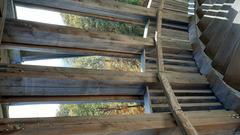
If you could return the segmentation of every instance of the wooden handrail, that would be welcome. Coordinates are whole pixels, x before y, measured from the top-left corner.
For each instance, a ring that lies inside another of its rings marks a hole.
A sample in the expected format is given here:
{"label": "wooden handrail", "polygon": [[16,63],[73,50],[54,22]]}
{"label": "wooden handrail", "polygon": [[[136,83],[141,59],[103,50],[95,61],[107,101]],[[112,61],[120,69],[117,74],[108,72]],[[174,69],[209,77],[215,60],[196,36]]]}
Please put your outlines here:
{"label": "wooden handrail", "polygon": [[162,23],[163,9],[165,0],[162,0],[159,6],[157,14],[157,28],[155,34],[155,40],[157,51],[157,62],[158,78],[162,84],[163,88],[165,94],[169,105],[175,119],[181,130],[184,135],[198,135],[197,131],[196,130],[193,126],[190,121],[184,113],[177,99],[169,82],[167,78],[162,73],[164,70],[163,56],[162,45],[161,35],[162,35],[161,29]]}

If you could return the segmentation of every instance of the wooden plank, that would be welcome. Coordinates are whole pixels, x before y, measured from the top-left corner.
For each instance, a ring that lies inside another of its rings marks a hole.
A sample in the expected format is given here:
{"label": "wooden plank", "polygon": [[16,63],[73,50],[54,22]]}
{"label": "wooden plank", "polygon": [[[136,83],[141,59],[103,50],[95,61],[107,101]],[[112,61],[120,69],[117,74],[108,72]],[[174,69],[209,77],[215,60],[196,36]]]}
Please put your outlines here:
{"label": "wooden plank", "polygon": [[199,4],[198,2],[199,6],[198,8],[197,6],[196,13],[198,16],[200,20],[207,12],[209,8],[210,9],[212,7],[216,0],[204,0],[200,3]]}
{"label": "wooden plank", "polygon": [[203,31],[204,31],[212,20],[214,20],[214,16],[215,18],[218,13],[219,12],[215,12],[219,10],[220,10],[225,1],[226,0],[218,0],[214,2],[213,5],[214,6],[212,6],[207,10],[205,14],[198,23],[199,24],[197,24],[200,30]]}
{"label": "wooden plank", "polygon": [[5,22],[7,11],[7,0],[0,0],[0,44],[1,44],[3,33]]}
{"label": "wooden plank", "polygon": [[58,47],[52,46],[45,46],[33,45],[19,44],[5,43],[0,46],[1,49],[15,49],[17,48],[21,50],[22,52],[23,50],[25,51],[41,53],[46,53],[55,55],[62,54],[70,54],[80,56],[78,55],[85,56],[90,56],[94,55],[105,56],[119,57],[128,58],[139,58],[141,54],[142,53],[135,53],[137,54],[130,53],[114,52],[98,50],[92,50],[77,48]]}
{"label": "wooden plank", "polygon": [[[214,102],[218,101],[216,97],[214,96],[179,96],[181,97],[177,97],[177,98],[180,104],[181,103],[195,103]],[[158,104],[165,103],[167,104],[167,100],[166,97],[162,96],[158,96],[154,97],[151,97],[151,99],[154,104]]]}
{"label": "wooden plank", "polygon": [[[155,18],[156,16],[157,10],[153,8],[149,8],[149,9],[141,6],[137,6],[123,3],[110,0],[106,1],[102,0],[94,0],[88,1],[90,0],[73,1],[63,0],[60,2],[56,0],[47,1],[29,0],[15,0],[18,4],[31,7],[36,7],[47,8],[47,9],[59,11],[65,13],[69,13],[77,15],[94,17],[103,19],[107,19],[113,21],[117,21],[131,23],[144,25],[147,18]],[[169,10],[164,13],[165,14],[163,19],[180,21],[186,23],[188,22],[188,18],[187,15],[183,15]]]}
{"label": "wooden plank", "polygon": [[6,64],[10,63],[9,55],[8,50],[0,49],[0,56],[1,60],[0,58],[0,63],[5,63]]}
{"label": "wooden plank", "polygon": [[[85,34],[85,32],[75,28],[66,27],[62,26],[48,25],[34,22],[14,20],[10,20],[9,23],[10,23],[5,35],[5,40],[4,44],[0,47],[3,49],[13,49],[17,48],[21,50],[30,51],[44,52],[55,53],[66,53],[86,55],[95,55],[129,57],[139,57],[143,49],[153,48],[153,40],[149,38],[145,39],[138,37],[130,37],[116,34],[108,33],[101,33],[89,32],[90,36]],[[163,49],[167,51],[177,49],[179,48],[178,52],[186,48],[186,51],[190,50],[191,47],[188,42],[180,40],[168,39],[164,38],[163,41],[164,48]],[[163,36],[166,33],[173,33],[176,31],[170,31],[166,29],[162,29],[164,30]],[[181,35],[185,37],[185,33],[177,32]],[[181,45],[176,45],[176,43],[181,43]],[[78,44],[80,40],[82,44]],[[90,45],[87,43],[95,43]],[[47,35],[48,39],[44,37]],[[29,34],[33,32],[35,34]],[[167,37],[170,34],[166,34]],[[84,33],[84,36],[81,35]],[[78,37],[81,36],[81,38]],[[94,40],[91,39],[94,38]]]}
{"label": "wooden plank", "polygon": [[[159,114],[154,114],[131,116],[116,116],[100,117],[86,118],[74,117],[52,118],[43,118],[21,119],[2,119],[0,123],[0,128],[3,133],[7,135],[30,135],[45,134],[72,135],[77,134],[81,135],[106,134],[121,134],[123,131],[126,135],[130,132],[145,130],[155,129],[166,135],[175,134],[180,135],[179,131],[176,132],[176,125],[174,121],[169,113],[161,113]],[[194,126],[196,127],[200,134],[207,134],[211,135],[220,134],[231,134],[238,133],[239,123],[239,119],[231,117],[236,114],[232,112],[222,111],[200,111],[198,112],[186,112],[186,114],[190,119]],[[13,127],[18,127],[17,129]]]}
{"label": "wooden plank", "polygon": [[162,1],[161,2],[158,8],[157,17],[157,21],[155,35],[155,41],[157,56],[157,71],[160,72],[164,71],[163,55],[162,44],[162,25],[163,9],[165,0],[164,2],[164,0]]}
{"label": "wooden plank", "polygon": [[195,86],[202,85],[207,86],[209,84],[206,78],[204,77],[206,76],[203,76],[197,73],[184,73],[169,71],[165,71],[163,74],[169,81],[174,88],[174,86],[178,86],[180,85],[185,86],[189,85],[193,88]]}
{"label": "wooden plank", "polygon": [[218,51],[217,51],[212,63],[213,67],[219,72],[223,74],[225,74],[226,71],[235,47],[235,46],[239,40],[240,36],[240,30],[239,25],[235,24],[238,22],[240,22],[240,14],[239,12],[235,19],[233,23],[236,23],[232,25],[229,31],[225,34],[227,36],[223,39],[225,40],[219,44],[219,48]]}
{"label": "wooden plank", "polygon": [[17,105],[32,104],[51,104],[55,103],[60,104],[76,104],[87,103],[106,102],[134,102],[143,103],[143,99],[142,96],[130,96],[124,95],[116,96],[118,95],[113,96],[109,95],[110,96],[98,95],[85,95],[81,96],[44,96],[36,96],[32,97],[28,96],[22,97],[12,97],[14,96],[6,97],[1,97],[0,102],[0,103],[7,104],[5,103]]}
{"label": "wooden plank", "polygon": [[232,8],[232,11],[230,11],[228,16],[228,20],[222,21],[221,25],[218,27],[217,28],[217,24],[215,29],[217,29],[216,33],[212,33],[213,35],[212,37],[206,45],[205,51],[208,56],[213,59],[218,50],[218,48],[220,48],[221,43],[225,41],[223,40],[226,40],[226,35],[234,24],[233,21],[234,21],[237,14],[239,10],[239,8],[237,12],[236,10],[238,6],[239,4],[240,6],[240,2],[238,1],[234,3],[233,6],[233,8],[235,4],[236,9]]}
{"label": "wooden plank", "polygon": [[134,37],[116,34],[112,33],[96,32],[92,32],[86,31],[76,28],[46,24],[39,23],[26,21],[14,20],[7,20],[6,22],[5,33],[3,37],[3,43],[6,44],[10,43],[17,44],[35,45],[53,47],[59,47],[76,48],[93,50],[97,50],[113,52],[131,53],[135,54],[140,52],[146,47],[153,47],[153,43],[152,39],[145,39],[138,37]]}
{"label": "wooden plank", "polygon": [[147,86],[145,91],[144,98],[144,107],[145,113],[152,113],[151,99],[150,97],[149,90],[148,86]]}
{"label": "wooden plank", "polygon": [[240,75],[239,71],[240,67],[239,59],[240,57],[240,42],[238,42],[234,49],[233,54],[231,58],[228,66],[223,78],[225,82],[234,88],[238,90],[240,89]]}
{"label": "wooden plank", "polygon": [[[1,71],[0,73],[2,78],[7,77],[5,78],[18,77],[39,78],[53,79],[60,80],[65,80],[63,79],[69,80],[90,81],[96,81],[104,84],[105,80],[108,84],[114,83],[119,84],[123,83],[124,84],[128,84],[149,83],[153,83],[157,81],[156,75],[154,74],[142,73],[113,71],[103,70],[78,69],[76,68],[64,68],[50,67],[38,66],[10,65],[2,64],[0,67],[1,67]],[[129,78],[134,77],[131,79]]]}
{"label": "wooden plank", "polygon": [[[38,66],[20,65],[1,65],[0,71],[0,94],[7,96],[50,96],[75,95],[115,95],[143,95],[144,91],[142,85],[148,85],[157,84],[158,82],[156,73],[142,73],[126,72],[99,70],[77,69],[71,68],[59,68]],[[188,85],[194,87],[200,85],[208,85],[208,83],[204,77],[197,74],[171,72],[167,71],[161,74],[167,76],[173,86],[184,86]]]}
{"label": "wooden plank", "polygon": [[226,28],[226,23],[231,22],[229,23],[233,22],[233,21],[237,14],[237,10],[235,10],[229,6],[234,4],[231,2],[229,2],[225,5],[224,3],[221,9],[218,9],[225,12],[218,12],[215,18],[212,18],[212,19],[211,23],[210,21],[208,26],[202,33],[202,35],[200,35],[200,38],[205,44],[209,42],[217,33],[218,36],[219,32],[224,32],[220,30],[223,28]]}

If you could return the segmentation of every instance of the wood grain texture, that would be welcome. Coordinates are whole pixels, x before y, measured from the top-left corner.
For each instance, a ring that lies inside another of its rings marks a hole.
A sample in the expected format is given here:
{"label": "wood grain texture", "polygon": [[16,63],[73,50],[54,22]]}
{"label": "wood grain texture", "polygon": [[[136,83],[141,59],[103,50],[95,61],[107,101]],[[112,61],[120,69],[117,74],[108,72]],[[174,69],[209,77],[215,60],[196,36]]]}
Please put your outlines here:
{"label": "wood grain texture", "polygon": [[[45,134],[72,135],[76,134],[83,135],[93,135],[97,134],[101,135],[112,134],[120,134],[124,132],[126,135],[131,134],[128,132],[135,132],[143,130],[149,130],[154,129],[160,131],[158,132],[166,135],[175,134],[179,134],[179,130],[176,131],[176,125],[172,117],[169,113],[161,113],[157,114],[153,114],[132,116],[116,116],[84,118],[78,117],[74,117],[66,118],[68,117],[58,118],[47,118],[19,119],[3,119],[0,123],[0,131],[7,135],[32,135]],[[195,127],[196,127],[200,134],[204,135],[227,134],[231,134],[238,133],[239,124],[239,120],[232,117],[236,113],[229,111],[199,111],[197,112],[186,112],[186,114]]]}
{"label": "wood grain texture", "polygon": [[[149,8],[149,9],[145,7],[132,5],[114,1],[112,0],[105,1],[103,0],[87,0],[73,1],[63,0],[60,2],[56,0],[47,1],[29,0],[16,0],[17,3],[25,6],[46,8],[52,10],[61,11],[59,12],[69,13],[77,15],[94,17],[114,21],[124,22],[137,24],[144,25],[147,18],[155,18],[157,13],[157,10],[153,8]],[[175,20],[186,23],[188,22],[188,18],[187,14],[174,12],[171,10],[166,10],[164,18],[164,19],[173,20]]]}
{"label": "wood grain texture", "polygon": [[95,50],[99,50],[111,52],[134,53],[139,53],[144,48],[153,46],[153,43],[152,39],[143,39],[139,37],[134,37],[122,35],[114,34],[115,33],[94,32],[86,31],[76,28],[39,23],[26,21],[12,20],[7,20],[6,22],[5,33],[3,38],[3,42],[7,44],[8,43],[19,44],[34,45],[56,47],[78,48],[82,49]]}

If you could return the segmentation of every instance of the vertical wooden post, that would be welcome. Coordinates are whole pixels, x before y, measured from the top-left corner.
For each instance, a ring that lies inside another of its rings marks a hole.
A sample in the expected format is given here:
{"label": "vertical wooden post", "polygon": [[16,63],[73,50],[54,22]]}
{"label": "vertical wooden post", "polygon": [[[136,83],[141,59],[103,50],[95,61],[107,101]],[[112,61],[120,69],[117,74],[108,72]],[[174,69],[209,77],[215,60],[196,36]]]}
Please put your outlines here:
{"label": "vertical wooden post", "polygon": [[149,89],[147,85],[146,87],[146,90],[144,96],[144,105],[145,113],[152,113],[151,101],[149,93]]}
{"label": "vertical wooden post", "polygon": [[140,60],[141,64],[141,72],[145,72],[145,48],[142,52],[141,57],[141,62]]}
{"label": "vertical wooden post", "polygon": [[[7,13],[6,18],[17,19],[15,5],[13,0],[7,0]],[[19,49],[14,49],[8,52],[11,53],[8,55],[12,56],[10,58],[10,62],[13,64],[20,64],[22,62],[21,57],[21,53]]]}
{"label": "vertical wooden post", "polygon": [[[5,21],[7,14],[7,6],[8,0],[0,0],[0,13],[1,11],[0,16],[0,45],[1,43],[4,27]],[[9,51],[4,49],[0,49],[0,63],[8,63],[10,62],[8,52]],[[7,106],[0,104],[0,118],[7,118],[8,116],[8,110]]]}
{"label": "vertical wooden post", "polygon": [[2,105],[0,105],[0,119],[5,117],[3,115]]}
{"label": "vertical wooden post", "polygon": [[0,43],[1,43],[3,31],[4,27],[5,21],[7,10],[7,0],[0,0]]}
{"label": "vertical wooden post", "polygon": [[163,54],[162,47],[162,42],[161,35],[162,37],[161,29],[162,23],[163,9],[165,0],[162,0],[159,6],[159,8],[157,14],[157,26],[155,34],[155,40],[157,51],[157,63],[158,77],[160,81],[161,82],[169,105],[175,119],[181,130],[184,135],[198,135],[197,131],[196,130],[192,125],[188,118],[187,118],[182,110],[180,105],[170,84],[168,80],[162,73],[164,70]]}

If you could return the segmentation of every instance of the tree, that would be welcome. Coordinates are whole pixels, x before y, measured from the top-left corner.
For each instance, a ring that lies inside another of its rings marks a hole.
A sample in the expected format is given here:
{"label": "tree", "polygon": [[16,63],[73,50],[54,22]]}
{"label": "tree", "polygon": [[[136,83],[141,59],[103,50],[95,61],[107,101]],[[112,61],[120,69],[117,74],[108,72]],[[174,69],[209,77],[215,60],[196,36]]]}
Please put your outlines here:
{"label": "tree", "polygon": [[[100,116],[105,115],[132,114],[136,114],[143,113],[143,107],[136,103],[91,103],[87,104],[66,104],[62,105],[61,104],[56,116]],[[68,14],[62,14],[65,23],[69,26],[76,27],[85,30],[91,31],[112,32],[116,33],[129,35],[134,36],[142,36],[143,32],[143,28],[142,26],[130,24],[99,19],[92,17],[87,17],[79,16]],[[93,69],[103,69],[123,71],[131,71],[140,72],[140,64],[139,59],[121,58],[112,57],[96,56],[85,56],[87,57],[69,58],[64,59],[66,64],[69,64],[74,67]],[[115,1],[123,2],[131,4],[140,5],[142,4],[142,0],[117,0]]]}
{"label": "tree", "polygon": [[80,116],[84,117],[91,116],[104,116],[113,115],[117,115],[121,114],[122,115],[127,115],[142,114],[144,111],[144,109],[140,104],[136,103],[125,103],[115,102],[113,103],[97,103],[79,104],[68,104],[60,105],[60,107],[57,113],[57,116]]}

